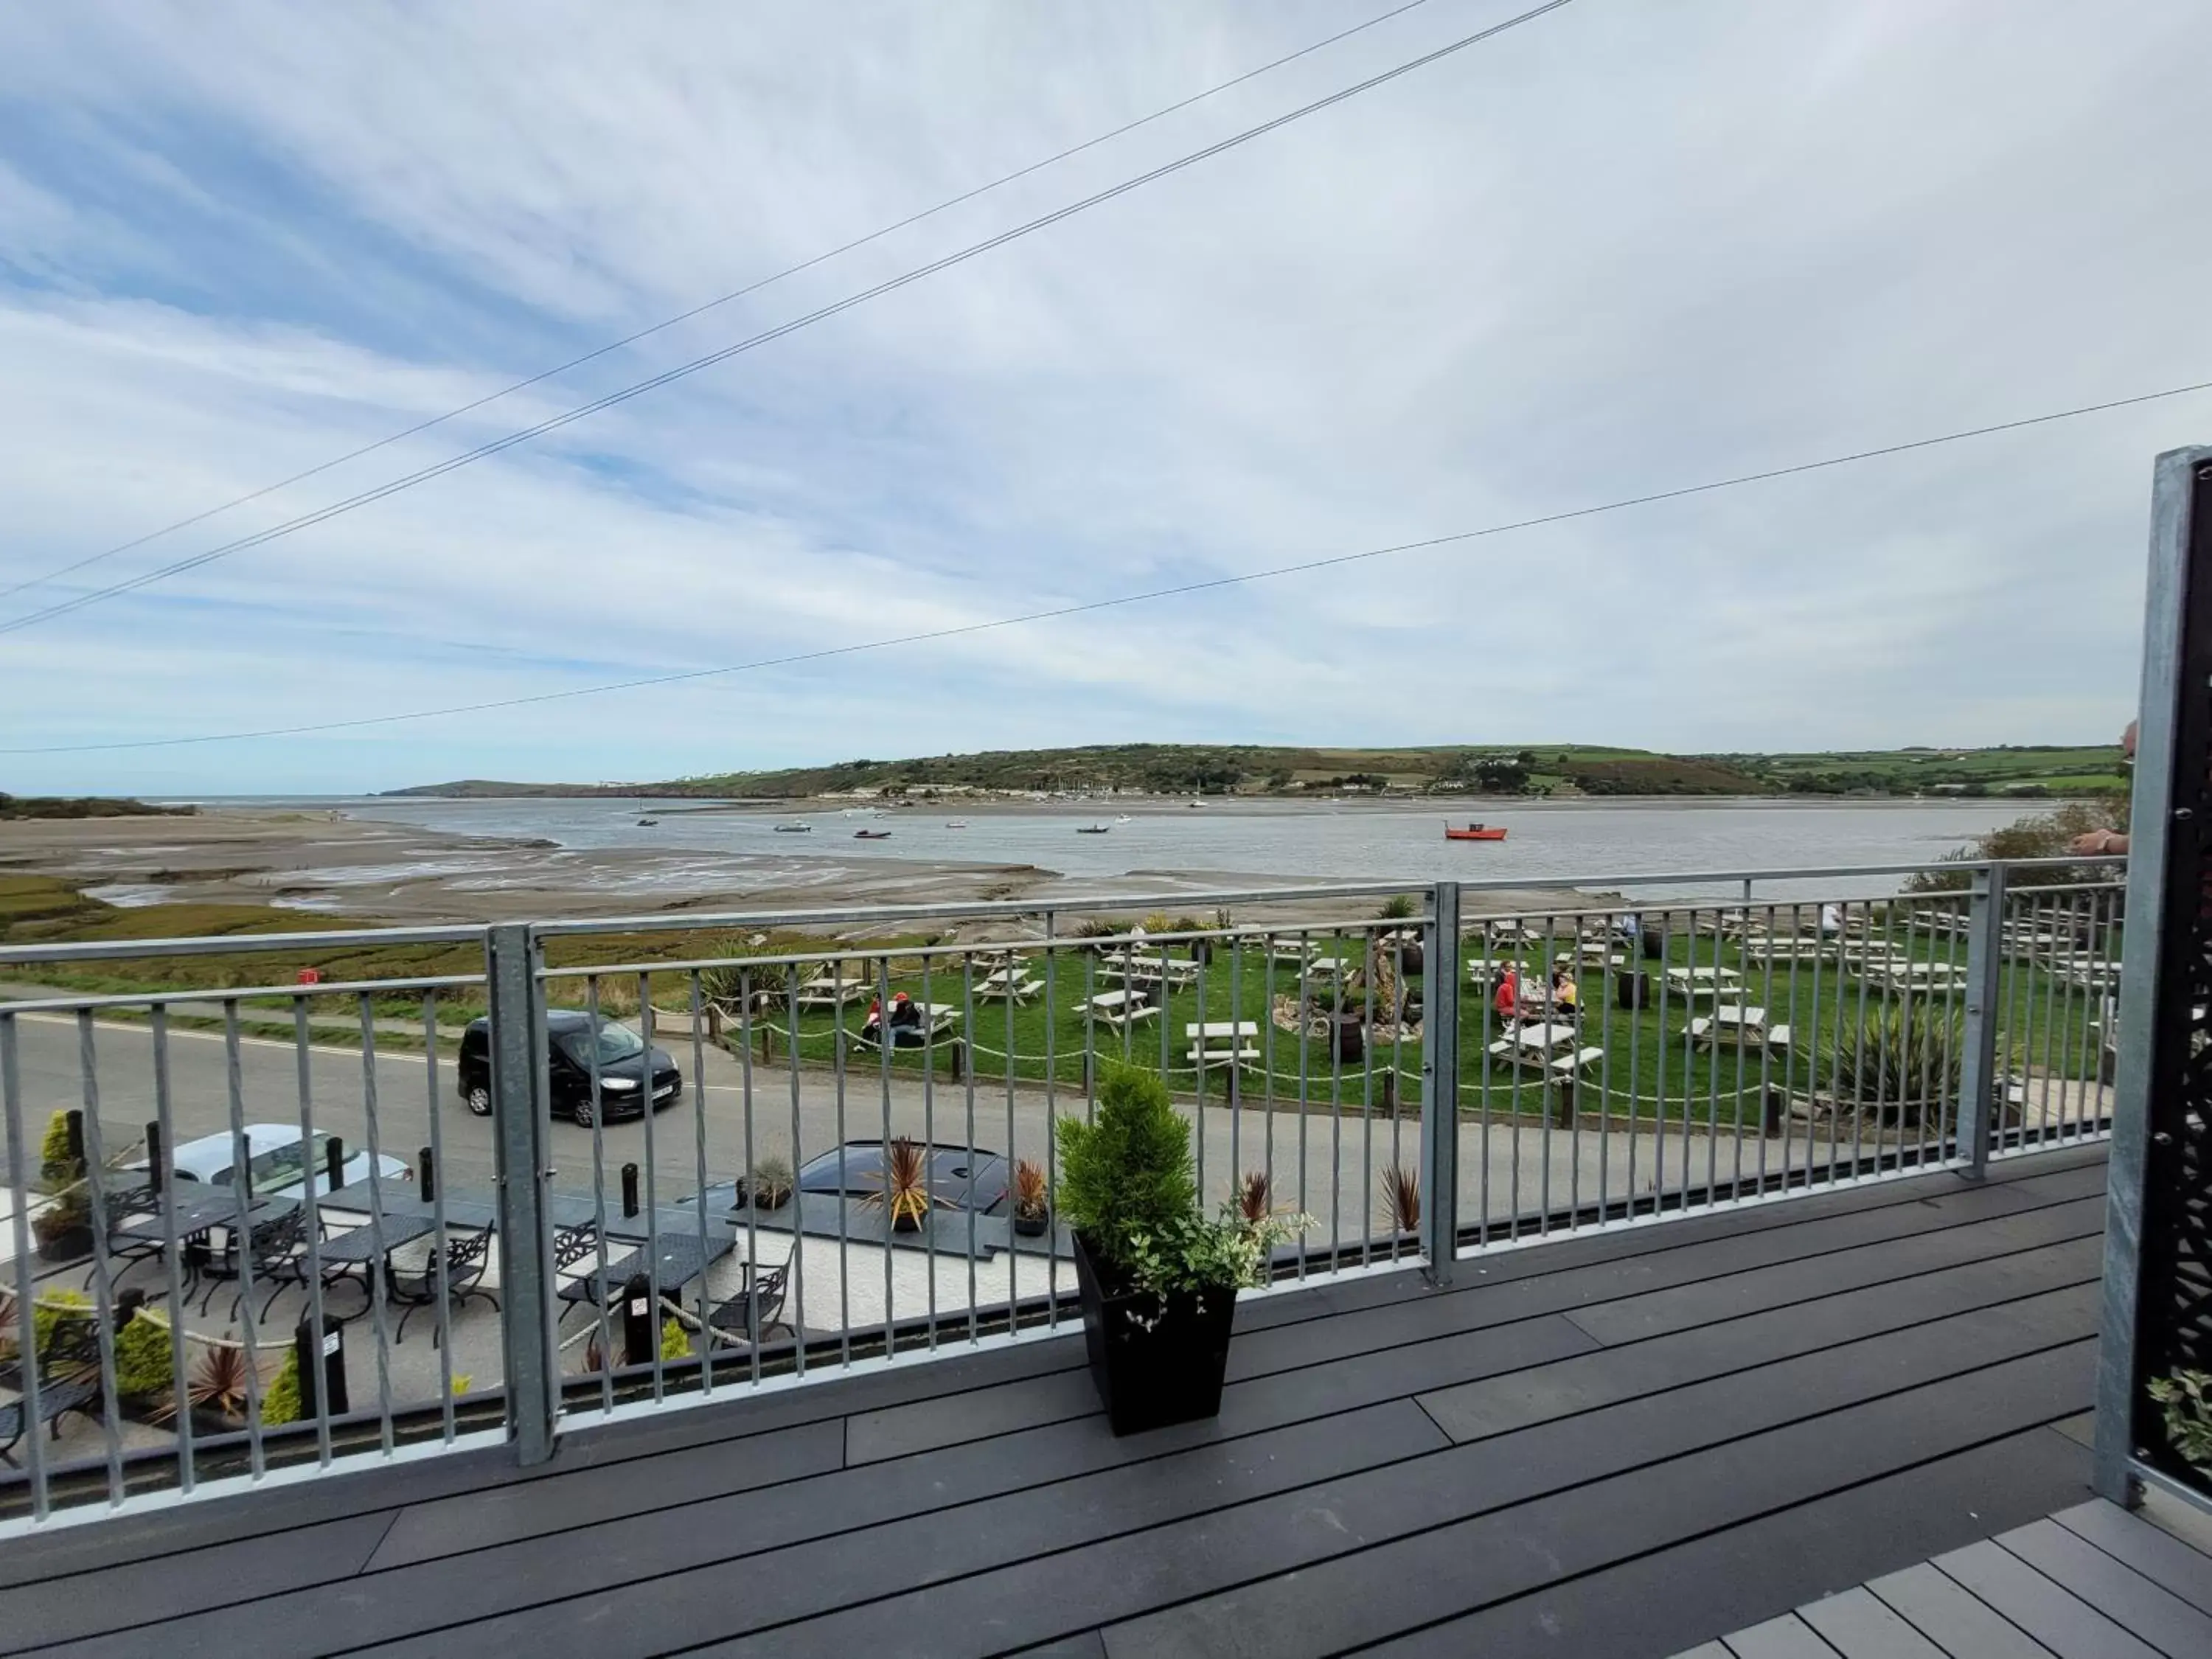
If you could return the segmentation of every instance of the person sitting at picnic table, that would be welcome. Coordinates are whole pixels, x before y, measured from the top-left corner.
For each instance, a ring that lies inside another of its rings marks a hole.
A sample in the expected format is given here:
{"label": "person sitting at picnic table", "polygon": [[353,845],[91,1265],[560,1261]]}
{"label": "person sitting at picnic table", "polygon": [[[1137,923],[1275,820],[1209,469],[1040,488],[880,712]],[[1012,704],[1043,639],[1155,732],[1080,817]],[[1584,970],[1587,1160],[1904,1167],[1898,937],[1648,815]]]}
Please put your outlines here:
{"label": "person sitting at picnic table", "polygon": [[[890,1024],[894,1033],[908,1030],[919,1030],[921,1024],[921,1011],[906,993],[896,993],[893,997]],[[881,1021],[881,1002],[879,998],[871,1001],[864,1027],[864,1034],[875,1032]]]}
{"label": "person sitting at picnic table", "polygon": [[1552,986],[1552,1003],[1556,1010],[1571,1018],[1575,1015],[1578,1007],[1578,981],[1571,972],[1562,969],[1554,976]]}
{"label": "person sitting at picnic table", "polygon": [[1495,1010],[1504,1023],[1510,1026],[1516,1023],[1520,1015],[1520,989],[1519,969],[1509,965],[1500,977],[1493,1000]]}

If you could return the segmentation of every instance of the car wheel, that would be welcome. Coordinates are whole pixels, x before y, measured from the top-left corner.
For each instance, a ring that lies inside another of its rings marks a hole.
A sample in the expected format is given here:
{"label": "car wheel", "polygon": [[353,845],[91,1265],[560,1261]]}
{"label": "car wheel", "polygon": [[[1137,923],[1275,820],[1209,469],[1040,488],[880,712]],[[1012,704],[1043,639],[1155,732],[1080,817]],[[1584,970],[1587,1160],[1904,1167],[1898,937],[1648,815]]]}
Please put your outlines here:
{"label": "car wheel", "polygon": [[580,1127],[591,1127],[594,1122],[594,1110],[589,1097],[578,1099],[572,1107],[571,1115],[574,1121]]}
{"label": "car wheel", "polygon": [[464,1098],[469,1112],[478,1116],[489,1116],[492,1111],[492,1101],[488,1087],[479,1085],[468,1090]]}

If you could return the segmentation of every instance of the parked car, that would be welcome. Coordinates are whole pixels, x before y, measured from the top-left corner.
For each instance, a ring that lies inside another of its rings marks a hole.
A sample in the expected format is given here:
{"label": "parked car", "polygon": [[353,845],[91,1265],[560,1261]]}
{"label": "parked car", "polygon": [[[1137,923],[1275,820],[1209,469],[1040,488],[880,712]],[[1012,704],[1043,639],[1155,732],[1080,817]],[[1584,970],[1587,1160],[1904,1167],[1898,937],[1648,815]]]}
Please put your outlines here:
{"label": "parked car", "polygon": [[[550,1009],[545,1015],[551,1114],[588,1127],[592,1121],[592,1023],[586,1012]],[[646,1103],[647,1044],[627,1025],[602,1018],[598,1027],[598,1068],[601,1117],[607,1121],[642,1115]],[[457,1063],[459,1093],[470,1111],[479,1116],[489,1115],[492,1107],[489,1020],[479,1018],[465,1028]],[[684,1085],[680,1072],[668,1052],[654,1047],[649,1052],[651,1104],[656,1110],[679,1099]]]}
{"label": "parked car", "polygon": [[[306,1147],[297,1126],[250,1122],[244,1126],[249,1188],[258,1198],[300,1194],[306,1184],[306,1166],[313,1164],[315,1194],[319,1198],[332,1190],[327,1172],[328,1149],[334,1137],[318,1132],[312,1149]],[[171,1155],[175,1182],[228,1188],[235,1177],[232,1135],[225,1130],[177,1146]],[[372,1166],[368,1152],[350,1152],[342,1166],[343,1184],[349,1186],[368,1178]],[[374,1161],[377,1172],[387,1179],[412,1180],[414,1171],[404,1160],[383,1153]],[[147,1166],[143,1161],[130,1167],[143,1171]]]}

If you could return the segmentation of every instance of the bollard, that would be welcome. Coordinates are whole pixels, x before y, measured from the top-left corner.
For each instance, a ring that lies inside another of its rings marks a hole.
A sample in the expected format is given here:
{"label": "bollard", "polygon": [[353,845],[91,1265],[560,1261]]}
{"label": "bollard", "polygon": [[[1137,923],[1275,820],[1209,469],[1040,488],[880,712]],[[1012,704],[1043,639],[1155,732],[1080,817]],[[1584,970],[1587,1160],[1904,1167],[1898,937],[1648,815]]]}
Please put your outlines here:
{"label": "bollard", "polygon": [[649,1364],[657,1349],[649,1277],[640,1273],[631,1275],[623,1290],[623,1339],[626,1364]]}
{"label": "bollard", "polygon": [[145,1303],[145,1291],[134,1285],[117,1291],[114,1307],[114,1328],[118,1332],[127,1326]]}
{"label": "bollard", "polygon": [[1788,1103],[1786,1093],[1779,1088],[1769,1088],[1765,1094],[1762,1128],[1765,1137],[1771,1139],[1784,1134]]}
{"label": "bollard", "polygon": [[329,1137],[326,1146],[326,1170],[329,1190],[335,1192],[345,1184],[343,1171],[346,1160],[346,1152],[343,1138],[334,1134]]}
{"label": "bollard", "polygon": [[70,1109],[65,1115],[66,1134],[70,1158],[75,1164],[82,1165],[85,1161],[84,1121],[82,1109]]}
{"label": "bollard", "polygon": [[1576,1090],[1574,1078],[1569,1076],[1559,1079],[1556,1086],[1559,1103],[1556,1116],[1558,1126],[1564,1127],[1572,1127],[1575,1121],[1576,1104],[1575,1098]]}
{"label": "bollard", "polygon": [[437,1195],[436,1172],[432,1148],[424,1146],[420,1149],[418,1156],[418,1189],[421,1199],[427,1203],[434,1200]]}
{"label": "bollard", "polygon": [[965,1039],[959,1039],[950,1044],[952,1081],[958,1082],[964,1080],[967,1074],[968,1057],[968,1046]]}
{"label": "bollard", "polygon": [[1394,1118],[1398,1114],[1398,1076],[1395,1068],[1383,1072],[1381,1076],[1382,1106],[1384,1112]]}
{"label": "bollard", "polygon": [[626,1218],[636,1217],[640,1212],[640,1169],[635,1162],[623,1164],[621,1170],[621,1194],[622,1212]]}
{"label": "bollard", "polygon": [[349,1407],[343,1355],[343,1324],[332,1322],[325,1326],[319,1356],[311,1322],[304,1313],[295,1332],[295,1355],[299,1380],[301,1419],[311,1419],[321,1414],[326,1399],[328,1416],[336,1417],[344,1414]]}

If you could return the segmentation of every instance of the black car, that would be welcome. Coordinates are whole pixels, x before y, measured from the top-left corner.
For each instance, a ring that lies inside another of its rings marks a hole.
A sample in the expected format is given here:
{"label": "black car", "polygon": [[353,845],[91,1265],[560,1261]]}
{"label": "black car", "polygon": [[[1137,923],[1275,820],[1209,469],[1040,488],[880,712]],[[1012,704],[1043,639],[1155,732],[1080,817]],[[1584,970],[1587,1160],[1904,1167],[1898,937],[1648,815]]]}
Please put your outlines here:
{"label": "black car", "polygon": [[[592,1023],[588,1013],[572,1010],[549,1010],[545,1015],[551,1114],[588,1126],[592,1121]],[[598,1066],[601,1117],[609,1121],[644,1114],[643,1080],[647,1056],[644,1041],[624,1024],[602,1018],[598,1025]],[[492,1112],[489,1020],[479,1018],[465,1028],[457,1065],[459,1096],[471,1112],[482,1117]],[[656,1109],[677,1101],[682,1093],[682,1076],[668,1052],[656,1048],[650,1050],[651,1102]]]}

